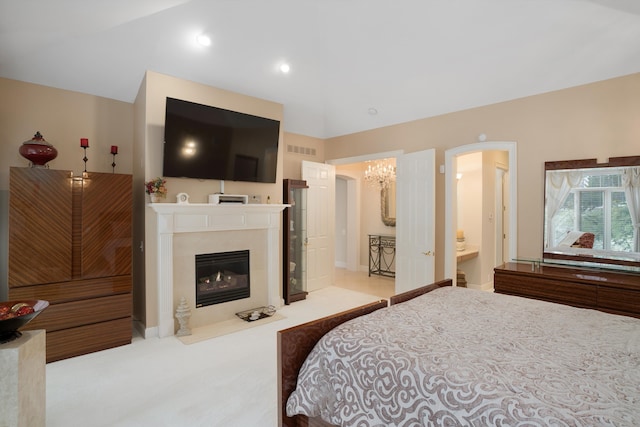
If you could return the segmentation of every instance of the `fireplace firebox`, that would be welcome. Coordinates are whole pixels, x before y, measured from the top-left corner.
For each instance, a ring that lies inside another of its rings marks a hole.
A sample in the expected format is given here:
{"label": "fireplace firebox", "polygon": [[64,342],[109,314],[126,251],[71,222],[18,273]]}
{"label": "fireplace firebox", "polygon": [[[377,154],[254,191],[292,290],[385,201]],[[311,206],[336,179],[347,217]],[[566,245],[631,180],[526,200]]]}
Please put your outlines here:
{"label": "fireplace firebox", "polygon": [[227,302],[250,297],[249,250],[204,254],[196,254],[196,308]]}

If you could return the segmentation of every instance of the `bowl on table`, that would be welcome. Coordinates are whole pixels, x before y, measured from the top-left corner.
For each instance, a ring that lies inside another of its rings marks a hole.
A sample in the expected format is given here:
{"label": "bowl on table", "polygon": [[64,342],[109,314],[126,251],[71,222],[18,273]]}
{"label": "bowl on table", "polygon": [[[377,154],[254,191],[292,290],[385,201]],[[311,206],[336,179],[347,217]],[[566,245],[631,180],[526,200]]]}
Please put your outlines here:
{"label": "bowl on table", "polygon": [[11,301],[0,302],[0,343],[9,342],[21,336],[21,333],[17,330],[23,327],[37,316],[46,308],[49,306],[49,302],[44,300],[15,300]]}

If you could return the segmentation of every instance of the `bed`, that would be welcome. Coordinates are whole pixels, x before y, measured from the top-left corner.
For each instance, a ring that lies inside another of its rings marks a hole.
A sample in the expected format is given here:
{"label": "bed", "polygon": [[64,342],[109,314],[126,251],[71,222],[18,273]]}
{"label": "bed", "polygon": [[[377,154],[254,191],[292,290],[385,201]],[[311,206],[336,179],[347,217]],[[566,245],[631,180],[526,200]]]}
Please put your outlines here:
{"label": "bed", "polygon": [[384,301],[278,332],[279,362],[280,426],[419,426],[423,425],[482,426],[502,425],[615,426],[640,426],[640,319],[632,318],[523,298],[452,287],[450,281],[443,281],[391,298],[391,306],[384,308]]}

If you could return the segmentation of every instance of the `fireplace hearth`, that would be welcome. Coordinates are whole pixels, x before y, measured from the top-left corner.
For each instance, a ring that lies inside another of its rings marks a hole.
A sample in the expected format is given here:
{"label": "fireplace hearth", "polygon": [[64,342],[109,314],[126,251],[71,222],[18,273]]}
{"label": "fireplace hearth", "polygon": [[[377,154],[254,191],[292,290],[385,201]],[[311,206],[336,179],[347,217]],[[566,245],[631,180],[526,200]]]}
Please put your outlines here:
{"label": "fireplace hearth", "polygon": [[201,254],[196,254],[196,308],[242,299],[250,297],[249,250]]}

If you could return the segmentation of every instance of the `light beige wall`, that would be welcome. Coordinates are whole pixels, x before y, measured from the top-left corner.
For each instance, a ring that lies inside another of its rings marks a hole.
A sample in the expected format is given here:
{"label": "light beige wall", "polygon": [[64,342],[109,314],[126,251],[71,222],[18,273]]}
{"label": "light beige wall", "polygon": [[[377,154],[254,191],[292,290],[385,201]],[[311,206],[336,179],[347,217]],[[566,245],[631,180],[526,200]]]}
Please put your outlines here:
{"label": "light beige wall", "polygon": [[[592,157],[604,160],[611,156],[639,155],[640,149],[640,73],[583,86],[335,138],[326,141],[297,134],[284,134],[279,154],[278,183],[283,177],[299,179],[301,160],[322,161],[401,149],[410,152],[430,148],[437,149],[436,164],[443,164],[445,149],[475,142],[479,133],[486,133],[490,140],[516,141],[518,145],[518,256],[539,258],[542,246],[543,161]],[[111,172],[110,145],[119,145],[116,172],[134,174],[134,226],[134,230],[143,230],[146,197],[142,185],[145,180],[161,174],[161,145],[164,122],[164,97],[172,96],[282,120],[282,105],[150,72],[142,84],[135,105],[90,95],[0,78],[0,208],[6,205],[9,167],[29,165],[17,152],[21,144],[39,130],[58,150],[58,157],[49,163],[51,168],[81,172],[84,168],[79,141],[82,137],[89,138],[91,148],[87,150],[88,171]],[[134,254],[134,316],[145,322],[149,308],[156,317],[155,290],[147,288],[143,253],[138,249]],[[188,192],[194,201],[203,201],[209,193],[218,191],[218,186],[209,182],[169,180],[169,200],[182,190]],[[444,250],[444,181],[442,175],[436,173],[436,254]],[[273,200],[281,199],[281,184],[226,184],[226,192],[277,194]],[[287,144],[316,148],[316,157],[282,152]],[[0,226],[0,259],[6,259],[6,234]],[[146,243],[143,232],[134,235],[134,248]],[[436,277],[442,277],[444,260],[436,258]]]}
{"label": "light beige wall", "polygon": [[[596,158],[603,160],[611,156],[640,155],[640,72],[631,75],[568,89],[453,113],[326,140],[326,159],[336,159],[401,149],[410,152],[431,148],[436,148],[436,164],[443,164],[445,149],[477,142],[477,136],[483,132],[493,141],[517,141],[518,219],[518,257],[541,257],[542,247],[543,164],[546,161],[582,158]],[[436,254],[444,251],[444,176],[436,173]],[[436,256],[436,278],[442,278],[444,273],[444,259]]]}
{"label": "light beige wall", "polygon": [[47,141],[51,143],[58,151],[58,157],[47,164],[51,169],[70,170],[77,174],[84,170],[83,151],[80,147],[80,138],[88,138],[90,147],[87,151],[87,170],[98,172],[111,172],[112,157],[110,153],[110,145],[118,145],[119,153],[116,157],[116,173],[132,174],[132,153],[133,123],[132,104],[100,97],[7,79],[0,78],[0,190],[8,190],[9,167],[27,167],[30,163],[21,156],[18,151],[23,142],[32,138],[36,131],[40,131]]}
{"label": "light beige wall", "polygon": [[[136,117],[136,128],[143,127],[143,133],[136,142],[144,156],[136,178],[146,180],[162,175],[162,166],[166,97],[170,97],[223,108],[281,121],[283,120],[283,106],[280,104],[196,83],[157,73],[148,71],[136,102],[136,112],[140,107],[140,113]],[[144,269],[145,273],[145,308],[136,314],[145,317],[140,319],[148,329],[158,325],[156,262],[157,245],[155,239],[155,215],[152,209],[147,207],[145,213]],[[282,127],[281,125],[278,155],[278,167],[275,184],[225,181],[225,194],[261,195],[265,202],[268,196],[274,202],[282,200],[283,158],[284,148]],[[220,191],[219,180],[201,180],[182,178],[167,178],[168,191],[167,202],[174,202],[177,193],[184,192],[190,194],[190,203],[207,203],[208,195]],[[140,186],[139,192],[144,198],[144,187]]]}

